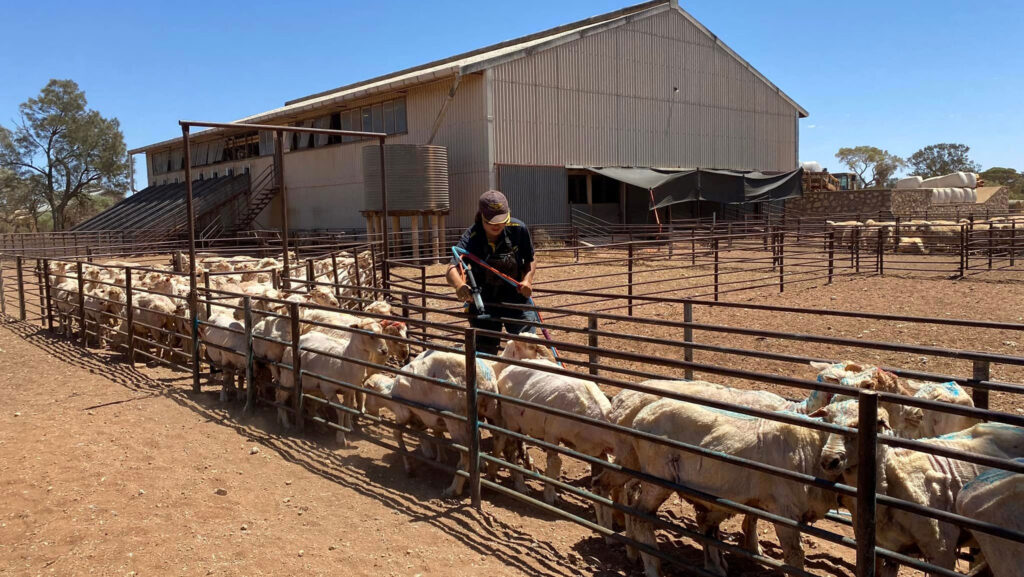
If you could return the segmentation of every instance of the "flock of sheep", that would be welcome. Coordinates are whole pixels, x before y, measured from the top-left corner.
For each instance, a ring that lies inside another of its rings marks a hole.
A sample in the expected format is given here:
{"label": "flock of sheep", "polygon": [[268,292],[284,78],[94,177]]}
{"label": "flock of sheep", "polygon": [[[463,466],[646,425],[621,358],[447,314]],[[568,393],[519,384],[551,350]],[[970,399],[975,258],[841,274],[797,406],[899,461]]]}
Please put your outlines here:
{"label": "flock of sheep", "polygon": [[[495,394],[575,414],[592,422],[609,424],[821,479],[857,484],[856,439],[798,425],[804,418],[856,428],[858,401],[816,391],[797,402],[767,392],[733,388],[704,381],[652,380],[610,396],[590,379],[557,374],[557,361],[542,340],[525,337],[508,340],[498,358],[475,360],[479,417],[497,426],[662,479],[803,523],[815,523],[837,506],[836,493],[668,445],[509,402],[498,402]],[[466,421],[466,355],[428,349],[411,358],[406,324],[381,300],[359,310],[341,310],[338,304],[354,297],[350,291],[301,283],[292,292],[275,289],[267,270],[281,265],[275,259],[204,259],[197,268],[210,275],[211,305],[200,307],[199,332],[205,357],[223,371],[223,398],[236,389],[233,377],[247,371],[247,338],[239,306],[240,294],[254,297],[253,351],[257,373],[267,373],[282,424],[289,426],[287,402],[294,390],[291,303],[298,303],[303,392],[337,401],[338,441],[344,446],[360,412],[377,416],[385,409],[399,425],[429,432],[417,448],[425,459],[445,460],[445,434],[456,444],[468,446],[470,430]],[[1024,476],[934,455],[879,444],[877,492],[1020,531],[1024,530]],[[878,506],[878,546],[915,555],[941,567],[953,570],[961,544],[973,537],[996,577],[1024,577],[1024,546],[897,509]],[[924,440],[928,444],[1006,459],[1024,459],[1024,429],[993,423],[982,423],[954,414],[882,402],[877,425],[881,434]],[[187,278],[152,269],[133,279],[134,331],[149,338],[167,358],[192,338],[186,319]],[[963,406],[974,406],[969,395],[957,384],[909,381],[879,368],[846,361],[834,364],[813,363],[819,382],[859,387]],[[83,271],[85,312],[101,345],[125,336],[123,269],[88,266]],[[674,490],[660,483],[639,480],[614,469],[592,464],[592,492],[653,517]],[[657,549],[653,525],[643,516],[623,515],[617,510],[595,502],[597,522]],[[49,272],[55,305],[67,329],[77,313],[79,283],[74,272],[58,262]],[[680,493],[695,508],[700,533],[717,539],[721,523],[737,511]],[[786,422],[742,414],[665,397],[659,392],[730,403],[800,418]],[[349,258],[339,262],[337,279],[329,259],[314,262],[315,280],[348,285],[364,263]],[[533,464],[521,441],[494,431],[492,454],[532,469]],[[774,526],[787,564],[803,568],[804,555],[798,530],[784,524]],[[719,548],[704,544],[704,567],[723,576],[728,568]],[[747,516],[742,524],[746,549],[759,554],[757,517]],[[544,476],[558,481],[563,466],[559,452],[547,449]],[[659,557],[642,552],[645,571],[651,577],[661,574]],[[460,496],[466,477],[456,474],[444,495]],[[543,490],[546,503],[556,503],[556,487],[548,482]],[[512,468],[516,490],[527,491],[522,473]],[[895,575],[898,565],[880,562],[881,575]],[[469,454],[460,450],[459,469],[468,470]],[[405,450],[403,427],[396,427],[396,442]],[[855,514],[854,500],[844,497],[838,501]],[[492,461],[487,475],[495,477],[499,469]],[[627,554],[635,560],[638,550],[627,545]]]}
{"label": "flock of sheep", "polygon": [[[1011,216],[1007,217],[995,217],[982,221],[971,221],[967,219],[953,220],[908,220],[899,223],[899,236],[896,248],[897,253],[928,254],[932,252],[956,252],[960,250],[962,229],[966,224],[973,234],[983,234],[986,241],[988,232],[1004,246],[1014,228],[1024,226],[1024,216]],[[861,249],[875,249],[880,234],[884,234],[889,243],[893,241],[897,226],[896,221],[878,221],[869,219],[864,221],[826,221],[827,225],[835,231],[835,240],[837,247],[849,248],[858,243]]]}

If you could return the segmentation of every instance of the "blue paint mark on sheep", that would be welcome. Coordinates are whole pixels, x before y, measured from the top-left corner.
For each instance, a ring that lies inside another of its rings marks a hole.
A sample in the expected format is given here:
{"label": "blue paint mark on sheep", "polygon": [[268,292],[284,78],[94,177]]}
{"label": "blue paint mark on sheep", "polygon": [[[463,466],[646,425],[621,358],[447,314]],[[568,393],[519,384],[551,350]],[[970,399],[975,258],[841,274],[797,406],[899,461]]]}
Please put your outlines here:
{"label": "blue paint mark on sheep", "polygon": [[[988,485],[1007,478],[1018,473],[1001,469],[993,468],[984,471],[965,485],[963,490],[967,492],[972,486],[981,485]],[[1024,458],[1017,458],[1012,461],[1019,464],[1024,464]]]}
{"label": "blue paint mark on sheep", "polygon": [[492,370],[487,364],[482,361],[478,359],[476,362],[478,375],[478,380],[491,381],[495,380],[494,374]]}

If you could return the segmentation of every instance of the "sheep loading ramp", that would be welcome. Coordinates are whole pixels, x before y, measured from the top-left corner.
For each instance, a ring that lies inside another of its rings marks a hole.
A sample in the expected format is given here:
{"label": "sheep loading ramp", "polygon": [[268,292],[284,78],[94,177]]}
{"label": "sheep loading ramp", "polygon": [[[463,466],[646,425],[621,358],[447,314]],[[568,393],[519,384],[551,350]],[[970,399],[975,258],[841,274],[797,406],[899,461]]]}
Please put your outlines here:
{"label": "sheep loading ramp", "polygon": [[[73,231],[113,231],[132,232],[136,242],[157,242],[174,239],[182,235],[187,227],[186,183],[172,183],[148,187],[126,198],[112,207],[74,227]],[[237,224],[232,217],[240,212],[235,209],[237,204],[248,205],[250,193],[250,177],[248,173],[236,175],[193,181],[193,200],[197,234],[200,238],[212,238],[229,229],[235,229]],[[230,222],[225,221],[226,214]]]}

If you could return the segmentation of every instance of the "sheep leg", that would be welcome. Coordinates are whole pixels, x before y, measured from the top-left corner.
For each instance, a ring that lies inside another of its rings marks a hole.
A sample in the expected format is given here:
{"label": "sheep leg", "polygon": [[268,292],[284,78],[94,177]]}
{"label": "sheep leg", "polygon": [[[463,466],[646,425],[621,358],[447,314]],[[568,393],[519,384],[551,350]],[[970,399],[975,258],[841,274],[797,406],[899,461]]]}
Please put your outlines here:
{"label": "sheep leg", "polygon": [[[279,404],[284,404],[290,396],[290,391],[285,389],[277,388],[275,390],[275,401]],[[278,422],[286,429],[290,428],[288,417],[288,411],[282,407],[278,407]]]}
{"label": "sheep leg", "polygon": [[[630,501],[633,507],[644,513],[654,515],[672,491],[659,486],[642,482],[637,482],[630,492]],[[648,546],[657,549],[657,541],[653,526],[651,523],[638,517],[626,516],[627,534],[635,540]],[[645,553],[641,553],[645,571],[646,577],[659,577],[661,573],[661,561],[658,557]],[[627,546],[627,555],[630,560],[635,560],[638,552],[635,547]]]}
{"label": "sheep leg", "polygon": [[[562,461],[558,452],[554,451],[547,451],[547,465],[545,474],[549,479],[558,480],[560,476]],[[550,483],[546,483],[544,490],[544,499],[547,504],[554,505],[557,498],[556,487]]]}
{"label": "sheep leg", "polygon": [[800,539],[800,533],[796,530],[776,524],[775,527],[776,534],[783,551],[783,558],[788,565],[801,569],[804,567],[805,556]]}
{"label": "sheep leg", "polygon": [[[444,420],[448,430],[451,434],[453,442],[466,446],[469,446],[469,435],[467,430],[468,426],[457,421],[445,418]],[[455,475],[451,484],[443,493],[443,497],[457,497],[461,495],[465,484],[466,478],[460,475]],[[460,456],[457,468],[459,470],[468,472],[470,468],[470,457],[468,452],[459,451]]]}
{"label": "sheep leg", "polygon": [[751,515],[746,515],[743,520],[742,529],[744,536],[745,548],[754,554],[761,555],[762,553],[757,533],[757,529],[758,517]]}
{"label": "sheep leg", "polygon": [[[705,535],[716,539],[720,538],[719,528],[726,515],[712,511],[700,506],[695,506],[698,530]],[[705,570],[724,577],[727,573],[728,565],[724,559],[721,550],[714,546],[706,543],[703,547]]]}
{"label": "sheep leg", "polygon": [[[412,460],[407,454],[408,450],[404,437],[403,431],[399,428],[395,428],[393,431],[394,438],[400,450],[402,457],[403,467],[407,475],[412,476],[414,475],[415,471]],[[398,422],[399,425],[404,425],[407,423]]]}
{"label": "sheep leg", "polygon": [[[494,442],[492,451],[492,455],[499,457],[503,457],[507,461],[509,460],[506,453],[508,446],[508,438],[506,435],[499,433],[494,433]],[[487,478],[495,482],[497,479],[497,474],[500,468],[499,464],[495,462],[488,462]]]}

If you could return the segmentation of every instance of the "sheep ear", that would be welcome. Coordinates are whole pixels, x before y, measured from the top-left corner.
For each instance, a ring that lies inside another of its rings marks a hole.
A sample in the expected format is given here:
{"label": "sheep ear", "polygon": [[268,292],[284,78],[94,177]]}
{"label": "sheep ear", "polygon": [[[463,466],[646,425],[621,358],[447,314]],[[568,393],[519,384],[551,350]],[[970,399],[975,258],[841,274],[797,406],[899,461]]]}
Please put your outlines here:
{"label": "sheep ear", "polygon": [[809,364],[814,369],[819,372],[828,368],[832,365],[826,362],[811,361]]}
{"label": "sheep ear", "polygon": [[825,418],[828,413],[825,406],[814,411],[807,416],[810,418]]}

